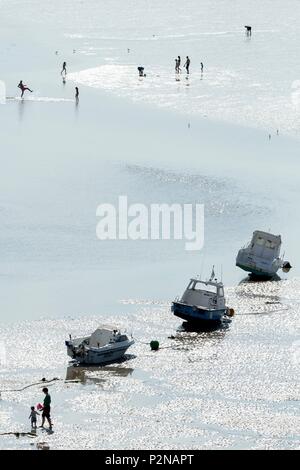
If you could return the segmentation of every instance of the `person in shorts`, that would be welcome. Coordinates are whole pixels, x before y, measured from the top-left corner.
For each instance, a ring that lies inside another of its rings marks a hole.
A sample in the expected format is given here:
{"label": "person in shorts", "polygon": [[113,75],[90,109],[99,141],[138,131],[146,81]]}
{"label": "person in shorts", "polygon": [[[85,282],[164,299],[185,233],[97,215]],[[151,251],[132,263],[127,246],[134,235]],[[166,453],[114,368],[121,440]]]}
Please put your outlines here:
{"label": "person in shorts", "polygon": [[51,397],[48,391],[48,388],[43,388],[42,390],[45,395],[44,401],[43,404],[42,419],[42,423],[40,427],[44,427],[45,419],[47,420],[49,424],[49,428],[52,429],[52,425],[50,416],[51,406]]}

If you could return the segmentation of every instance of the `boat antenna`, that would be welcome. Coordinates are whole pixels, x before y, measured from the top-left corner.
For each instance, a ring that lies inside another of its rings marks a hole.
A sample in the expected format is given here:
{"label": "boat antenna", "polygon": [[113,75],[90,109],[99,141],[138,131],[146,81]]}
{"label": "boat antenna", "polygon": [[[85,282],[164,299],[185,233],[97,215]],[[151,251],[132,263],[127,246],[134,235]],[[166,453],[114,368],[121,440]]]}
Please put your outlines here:
{"label": "boat antenna", "polygon": [[203,253],[202,258],[201,270],[200,275],[200,280],[202,279],[203,269],[204,267],[205,253]]}
{"label": "boat antenna", "polygon": [[211,275],[209,281],[211,282],[215,277],[214,266],[213,264]]}

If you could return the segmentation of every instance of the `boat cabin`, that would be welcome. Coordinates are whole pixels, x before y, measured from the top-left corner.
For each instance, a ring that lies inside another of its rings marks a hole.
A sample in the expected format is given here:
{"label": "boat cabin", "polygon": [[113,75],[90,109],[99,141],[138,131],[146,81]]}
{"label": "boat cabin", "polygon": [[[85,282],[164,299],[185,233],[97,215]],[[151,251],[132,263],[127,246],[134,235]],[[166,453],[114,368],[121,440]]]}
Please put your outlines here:
{"label": "boat cabin", "polygon": [[281,237],[279,234],[278,236],[268,233],[261,231],[255,231],[253,234],[252,239],[250,243],[247,248],[253,255],[261,258],[268,259],[272,260],[280,256],[281,241]]}
{"label": "boat cabin", "polygon": [[222,283],[211,281],[203,281],[195,279],[191,279],[181,299],[181,302],[186,304],[204,308],[206,309],[225,308],[224,288]]}
{"label": "boat cabin", "polygon": [[92,347],[97,348],[104,346],[110,342],[119,332],[118,328],[115,327],[99,326],[92,334],[89,341],[89,346]]}

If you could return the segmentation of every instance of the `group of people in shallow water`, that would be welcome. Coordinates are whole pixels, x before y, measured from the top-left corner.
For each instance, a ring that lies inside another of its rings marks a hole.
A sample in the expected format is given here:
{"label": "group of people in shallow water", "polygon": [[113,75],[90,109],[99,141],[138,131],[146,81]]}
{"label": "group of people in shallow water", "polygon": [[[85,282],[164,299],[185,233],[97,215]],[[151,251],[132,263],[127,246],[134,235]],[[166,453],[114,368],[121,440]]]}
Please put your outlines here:
{"label": "group of people in shallow water", "polygon": [[[175,71],[176,73],[180,73],[181,71],[180,64],[181,66],[181,58],[179,55],[176,59],[175,57]],[[187,69],[186,70],[187,74],[189,74],[190,60],[189,56],[186,56],[186,61],[184,65],[182,66]]]}
{"label": "group of people in shallow water", "polygon": [[[175,57],[175,71],[176,73],[180,73],[181,71],[180,64],[181,66],[181,58],[179,55],[176,59]],[[186,70],[187,74],[189,74],[190,63],[190,59],[189,56],[186,56],[186,60],[184,65],[183,66]],[[204,66],[202,62],[200,63],[201,73],[203,73]]]}
{"label": "group of people in shallow water", "polygon": [[[23,84],[21,79],[17,87],[21,89],[21,99],[26,91],[34,92],[28,86]],[[180,66],[181,64],[181,58],[179,55],[175,60],[175,72],[180,74],[181,70]],[[189,74],[190,60],[189,56],[186,56],[186,60],[183,66],[186,70],[187,74]],[[64,61],[62,66],[61,75],[65,77],[63,79],[64,81],[67,74],[67,65],[65,61]],[[144,67],[141,66],[137,67],[140,77],[146,77],[146,74],[144,72]],[[247,37],[252,35],[252,27],[248,25],[245,25],[246,33]],[[75,87],[75,98],[78,103],[79,97],[79,91],[78,87]],[[203,73],[204,66],[202,62],[200,64],[201,73]],[[130,49],[127,49],[128,53],[130,52]],[[58,52],[56,50],[56,55]],[[75,53],[75,50],[72,51]]]}
{"label": "group of people in shallow water", "polygon": [[[21,98],[23,98],[24,92],[27,91],[34,92],[26,85],[24,85],[22,80],[21,79],[18,85],[18,89],[19,87],[21,91]],[[65,76],[63,77],[65,78],[67,74],[67,68],[66,70],[67,65],[65,61],[64,61],[62,66],[61,75]],[[77,103],[79,99],[79,90],[77,86],[75,88],[75,97]]]}
{"label": "group of people in shallow water", "polygon": [[[180,66],[181,66],[181,58],[179,55],[176,59],[175,57],[175,71],[176,73],[180,73],[182,70]],[[189,56],[186,56],[186,60],[184,65],[183,66],[186,70],[187,74],[189,74],[190,64],[191,61],[190,60]],[[146,77],[146,75],[144,72],[144,67],[140,66],[137,68],[140,77]],[[202,61],[200,64],[201,73],[203,73],[204,67],[204,65]]]}

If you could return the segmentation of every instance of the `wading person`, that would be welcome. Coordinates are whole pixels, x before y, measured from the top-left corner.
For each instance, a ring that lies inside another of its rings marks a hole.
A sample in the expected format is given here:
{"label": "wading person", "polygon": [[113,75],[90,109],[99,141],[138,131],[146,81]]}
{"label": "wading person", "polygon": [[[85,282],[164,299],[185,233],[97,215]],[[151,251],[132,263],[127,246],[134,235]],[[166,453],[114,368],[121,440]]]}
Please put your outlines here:
{"label": "wading person", "polygon": [[78,87],[75,87],[75,99],[78,100],[79,100],[79,91]]}
{"label": "wading person", "polygon": [[23,97],[24,91],[29,90],[27,91],[33,92],[33,90],[29,89],[26,84],[25,86],[22,81],[21,79],[18,85],[18,88],[20,88],[22,92],[21,94],[21,98]]}
{"label": "wading person", "polygon": [[185,61],[184,67],[186,68],[187,74],[189,74],[190,60],[188,56],[186,58],[186,63]]}
{"label": "wading person", "polygon": [[182,57],[178,56],[178,72],[181,72],[181,67],[180,69],[181,62],[181,58]]}
{"label": "wading person", "polygon": [[49,429],[52,429],[52,425],[50,416],[51,406],[50,408],[51,402],[51,397],[49,393],[48,392],[48,388],[43,388],[43,390],[42,390],[45,395],[44,401],[43,404],[42,419],[42,423],[40,427],[44,427],[45,420],[46,418],[49,424]]}
{"label": "wading person", "polygon": [[67,73],[66,66],[66,62],[63,62],[62,70],[61,71],[61,76],[64,72],[65,76]]}
{"label": "wading person", "polygon": [[144,74],[144,67],[140,66],[138,67],[137,67],[139,74],[140,78],[141,77],[147,76]]}
{"label": "wading person", "polygon": [[245,26],[246,30],[246,34],[247,36],[251,36],[252,32],[252,27],[247,25]]}

